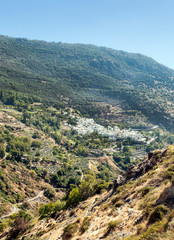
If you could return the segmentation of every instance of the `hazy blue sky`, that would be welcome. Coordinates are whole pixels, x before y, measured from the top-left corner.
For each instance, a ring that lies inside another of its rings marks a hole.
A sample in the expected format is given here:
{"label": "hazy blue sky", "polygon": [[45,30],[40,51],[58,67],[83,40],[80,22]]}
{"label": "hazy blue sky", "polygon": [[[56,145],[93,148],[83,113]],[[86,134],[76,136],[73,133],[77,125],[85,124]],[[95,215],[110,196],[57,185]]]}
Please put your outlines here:
{"label": "hazy blue sky", "polygon": [[0,0],[0,34],[10,36],[59,42],[82,43],[89,43],[101,46],[106,46],[111,48],[133,52],[138,52],[150,56],[159,62],[174,69],[174,0]]}

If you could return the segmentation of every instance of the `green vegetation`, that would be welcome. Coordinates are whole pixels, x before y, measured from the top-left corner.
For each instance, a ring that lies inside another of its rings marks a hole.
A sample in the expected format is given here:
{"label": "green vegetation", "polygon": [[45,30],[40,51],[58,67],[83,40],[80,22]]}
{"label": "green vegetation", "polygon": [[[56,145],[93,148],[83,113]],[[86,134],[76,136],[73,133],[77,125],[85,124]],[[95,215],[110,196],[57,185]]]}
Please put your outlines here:
{"label": "green vegetation", "polygon": [[149,219],[148,223],[149,221],[149,224],[151,224],[157,221],[159,221],[163,219],[164,213],[165,215],[168,211],[167,207],[163,205],[160,205],[156,207],[155,208],[150,214]]}
{"label": "green vegetation", "polygon": [[16,216],[11,229],[8,234],[7,239],[7,240],[16,239],[18,239],[16,238],[20,236],[18,235],[24,234],[26,231],[30,226],[30,221],[31,219],[29,215],[22,211],[21,210],[17,216]]}
{"label": "green vegetation", "polygon": [[81,201],[85,200],[90,197],[97,193],[101,193],[102,188],[103,189],[107,189],[108,188],[108,184],[103,180],[95,178],[97,177],[93,174],[86,174],[88,175],[84,175],[83,179],[80,183],[79,186],[74,185],[70,185],[70,189],[68,190],[66,198],[67,200],[67,207],[74,206],[75,206]]}
{"label": "green vegetation", "polygon": [[90,225],[90,222],[91,218],[87,217],[85,217],[80,228],[80,230],[81,234],[82,234],[87,231]]}
{"label": "green vegetation", "polygon": [[55,191],[53,189],[49,188],[48,188],[44,190],[44,196],[45,196],[51,200],[53,200],[55,196]]}
{"label": "green vegetation", "polygon": [[66,239],[69,239],[73,237],[73,236],[77,231],[77,223],[71,223],[67,225],[64,229],[63,237]]}
{"label": "green vegetation", "polygon": [[[3,60],[0,65],[0,83],[1,89],[15,90],[15,94],[6,97],[4,91],[1,92],[0,97],[5,104],[23,106],[23,100],[18,98],[18,93],[21,92],[31,97],[30,102],[34,97],[38,102],[42,99],[54,102],[56,107],[62,107],[64,103],[57,103],[63,95],[67,102],[71,103],[83,114],[87,116],[92,116],[99,115],[100,111],[98,108],[89,102],[94,100],[103,101],[112,99],[121,101],[126,109],[140,111],[153,122],[169,128],[173,128],[173,122],[171,114],[172,109],[173,95],[172,91],[174,87],[172,78],[174,74],[173,70],[159,64],[153,60],[140,54],[134,54],[101,47],[97,47],[92,45],[53,43],[49,43],[42,41],[30,41],[26,39],[4,37],[0,35],[1,47],[0,52]],[[27,123],[29,116],[27,113],[23,115],[23,121]],[[34,90],[37,89],[37,94]]]}
{"label": "green vegetation", "polygon": [[122,200],[118,200],[120,201],[117,201],[114,205],[115,208],[122,206],[124,203]]}
{"label": "green vegetation", "polygon": [[113,231],[117,228],[120,223],[120,222],[116,220],[113,220],[109,222],[108,225],[107,232],[109,233]]}
{"label": "green vegetation", "polygon": [[113,158],[116,163],[121,169],[125,170],[129,167],[131,166],[130,157],[130,153],[128,152],[122,152],[118,153],[114,153],[113,155]]}
{"label": "green vegetation", "polygon": [[140,190],[142,194],[142,198],[143,197],[147,194],[152,190],[152,187],[148,186],[144,187],[144,188]]}
{"label": "green vegetation", "polygon": [[41,217],[42,218],[47,217],[53,215],[53,216],[57,213],[64,209],[65,207],[65,202],[63,201],[58,201],[54,203],[53,202],[47,203],[49,204],[43,205],[41,208],[40,206],[39,213]]}
{"label": "green vegetation", "polygon": [[163,131],[159,129],[160,130],[155,130],[152,135],[155,139],[155,141],[154,141],[148,145],[147,144],[146,150],[147,152],[152,151],[156,149],[160,149],[164,148],[164,144],[166,143],[169,144],[173,144],[174,142],[174,135],[169,132],[163,132]]}

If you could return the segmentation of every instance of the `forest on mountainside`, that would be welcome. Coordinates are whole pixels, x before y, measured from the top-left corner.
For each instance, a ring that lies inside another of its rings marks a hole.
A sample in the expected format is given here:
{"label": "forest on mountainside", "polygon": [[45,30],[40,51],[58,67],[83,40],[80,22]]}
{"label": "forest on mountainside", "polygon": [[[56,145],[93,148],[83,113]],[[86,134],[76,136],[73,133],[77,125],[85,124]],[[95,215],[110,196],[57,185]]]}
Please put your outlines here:
{"label": "forest on mountainside", "polygon": [[140,111],[154,124],[159,124],[167,128],[172,131],[174,127],[173,115],[174,113],[174,84],[173,79],[174,75],[174,71],[156,62],[150,58],[139,54],[129,53],[92,45],[57,43],[50,43],[42,41],[33,41],[25,39],[0,36],[0,54],[1,58],[0,65],[0,85],[1,89],[13,90],[17,92],[22,92],[30,96],[33,95],[45,100],[55,102],[63,98],[71,105],[75,106],[81,111],[88,112],[91,107],[91,102],[119,102],[124,110],[135,110]]}

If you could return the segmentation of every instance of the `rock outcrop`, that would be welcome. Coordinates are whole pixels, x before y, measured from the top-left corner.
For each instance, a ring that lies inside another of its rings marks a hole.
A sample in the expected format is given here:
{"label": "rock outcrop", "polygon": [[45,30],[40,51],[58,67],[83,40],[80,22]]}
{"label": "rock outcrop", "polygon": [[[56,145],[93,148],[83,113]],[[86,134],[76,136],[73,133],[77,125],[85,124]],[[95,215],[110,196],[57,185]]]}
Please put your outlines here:
{"label": "rock outcrop", "polygon": [[167,204],[169,207],[174,208],[174,182],[172,182],[172,184],[168,187],[164,189],[164,190],[157,201],[156,202],[157,206],[159,204]]}
{"label": "rock outcrop", "polygon": [[116,190],[118,186],[122,185],[128,181],[132,179],[134,180],[134,179],[138,178],[149,171],[150,170],[159,162],[166,152],[166,149],[163,153],[161,150],[157,150],[153,152],[151,152],[149,153],[147,158],[145,158],[145,160],[138,164],[129,168],[126,173],[122,176],[121,175],[117,177],[113,184],[114,185],[113,190],[114,191]]}
{"label": "rock outcrop", "polygon": [[151,152],[149,153],[147,158],[143,161],[135,166],[130,167],[127,171],[123,176],[119,175],[116,180],[113,181],[113,186],[112,190],[108,193],[108,195],[96,202],[92,208],[92,210],[95,209],[93,208],[100,205],[113,195],[118,187],[124,184],[128,181],[132,179],[135,179],[141,176],[150,170],[160,161],[161,157],[162,156],[164,155],[166,151],[162,152],[161,150],[157,150],[153,152]]}
{"label": "rock outcrop", "polygon": [[164,153],[159,150],[155,150],[157,151],[151,152],[149,153],[147,158],[145,160],[138,164],[129,168],[126,173],[125,176],[125,181],[127,181],[133,178],[137,178],[141,176],[150,170],[159,162],[161,157]]}

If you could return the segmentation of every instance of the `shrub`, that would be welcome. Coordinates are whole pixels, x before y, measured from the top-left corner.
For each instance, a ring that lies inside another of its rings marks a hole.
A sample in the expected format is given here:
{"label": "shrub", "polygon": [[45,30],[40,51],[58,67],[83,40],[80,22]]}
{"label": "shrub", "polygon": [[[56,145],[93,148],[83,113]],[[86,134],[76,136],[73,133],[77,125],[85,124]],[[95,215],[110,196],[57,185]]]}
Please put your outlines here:
{"label": "shrub", "polygon": [[169,169],[170,170],[168,170],[163,174],[163,178],[166,179],[167,179],[171,180],[174,176],[174,172]]}
{"label": "shrub", "polygon": [[56,213],[64,209],[66,204],[65,201],[58,201],[55,203],[51,202],[47,204],[42,206],[41,208],[40,206],[39,213],[42,218],[49,216],[54,217]]}
{"label": "shrub", "polygon": [[7,238],[7,240],[17,239],[15,238],[17,238],[19,234],[21,234],[25,233],[28,228],[29,228],[30,216],[23,211],[20,211],[18,215],[15,218],[15,220],[13,224],[12,228],[9,232]]}
{"label": "shrub", "polygon": [[75,118],[71,118],[71,116],[68,120],[68,124],[73,125],[73,126],[77,125],[77,120]]}
{"label": "shrub", "polygon": [[55,206],[54,211],[57,212],[58,212],[64,209],[66,205],[66,203],[67,202],[63,201],[58,200],[55,204]]}
{"label": "shrub", "polygon": [[40,206],[39,213],[41,216],[41,217],[45,217],[49,216],[53,213],[55,206],[55,204],[51,202],[47,204],[41,207]]}
{"label": "shrub", "polygon": [[1,166],[3,167],[1,168],[6,168],[6,165],[7,167],[6,161],[2,161]]}
{"label": "shrub", "polygon": [[55,196],[55,192],[52,188],[48,188],[44,190],[44,196],[45,196],[51,200],[53,200]]}
{"label": "shrub", "polygon": [[81,182],[80,187],[79,185],[80,191],[80,195],[82,199],[83,200],[84,200],[91,196],[95,194],[96,188],[96,182],[97,184],[95,176],[88,174],[86,175],[84,175],[83,180]]}
{"label": "shrub", "polygon": [[31,144],[31,147],[38,148],[40,148],[42,144],[41,142],[37,140],[33,140]]}
{"label": "shrub", "polygon": [[5,156],[5,149],[3,145],[0,145],[0,158],[4,158]]}
{"label": "shrub", "polygon": [[168,212],[168,208],[167,207],[163,205],[160,205],[156,207],[155,208],[150,214],[148,223],[151,224],[156,222],[162,220],[162,219],[165,213],[166,214]]}
{"label": "shrub", "polygon": [[3,223],[0,223],[0,233],[3,232],[6,227],[7,226]]}
{"label": "shrub", "polygon": [[121,200],[120,200],[114,204],[114,208],[115,206],[116,208],[121,206],[125,203]]}
{"label": "shrub", "polygon": [[150,226],[147,230],[147,231],[141,234],[138,239],[141,240],[150,240],[159,239],[159,233],[163,232],[165,228],[166,222],[167,221],[160,221],[158,222],[157,222]]}
{"label": "shrub", "polygon": [[120,196],[118,196],[114,197],[111,201],[113,205],[114,204],[120,200]]}
{"label": "shrub", "polygon": [[86,147],[82,146],[78,146],[75,150],[75,154],[78,155],[85,157],[88,156],[88,149]]}
{"label": "shrub", "polygon": [[38,152],[36,152],[35,156],[38,157],[40,156],[40,153]]}
{"label": "shrub", "polygon": [[40,136],[39,132],[34,132],[33,136],[31,137],[35,139],[37,138],[40,138]]}
{"label": "shrub", "polygon": [[34,161],[37,162],[41,161],[40,160],[40,158],[39,157],[35,157]]}
{"label": "shrub", "polygon": [[60,144],[62,137],[61,133],[56,131],[56,132],[51,134],[51,136],[56,140],[54,141],[58,144]]}
{"label": "shrub", "polygon": [[91,218],[87,217],[85,217],[81,226],[80,229],[81,234],[82,234],[88,230],[90,223]]}
{"label": "shrub", "polygon": [[68,239],[73,237],[73,236],[77,230],[77,223],[72,223],[68,224],[64,229],[64,232],[63,233],[64,239]]}
{"label": "shrub", "polygon": [[74,206],[78,204],[81,199],[80,194],[79,188],[78,187],[74,187],[76,188],[73,188],[70,192],[68,196],[67,204],[68,208],[70,206]]}
{"label": "shrub", "polygon": [[146,187],[145,187],[140,190],[142,194],[143,197],[147,194],[152,190],[152,187],[148,186]]}
{"label": "shrub", "polygon": [[107,232],[109,233],[114,230],[115,230],[115,228],[121,223],[117,220],[113,220],[109,222],[108,225]]}

